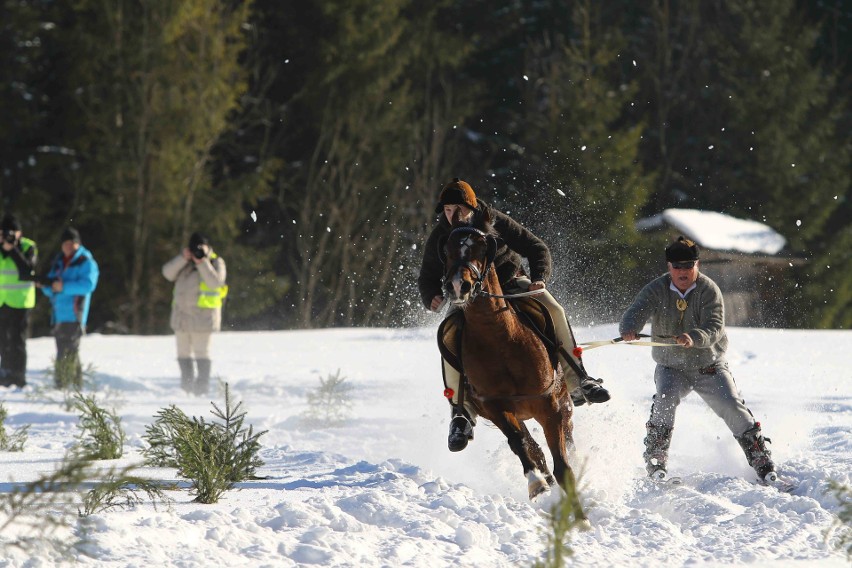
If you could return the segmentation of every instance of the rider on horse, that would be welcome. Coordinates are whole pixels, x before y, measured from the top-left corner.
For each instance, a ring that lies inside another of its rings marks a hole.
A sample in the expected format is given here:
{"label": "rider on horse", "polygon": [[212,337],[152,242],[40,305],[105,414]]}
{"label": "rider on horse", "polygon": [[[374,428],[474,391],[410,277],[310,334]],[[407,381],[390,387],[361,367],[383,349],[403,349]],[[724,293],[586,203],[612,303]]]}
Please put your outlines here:
{"label": "rider on horse", "polygon": [[[469,184],[456,178],[443,188],[434,213],[442,215],[426,242],[418,283],[423,303],[430,311],[438,312],[444,301],[442,285],[444,274],[444,268],[439,246],[451,232],[453,223],[472,223],[476,215],[489,211],[498,239],[498,244],[493,263],[503,291],[508,294],[536,290],[542,291],[536,297],[547,309],[553,321],[557,340],[565,349],[560,351],[558,358],[571,387],[574,404],[606,402],[610,397],[609,392],[600,385],[600,381],[590,377],[585,373],[567,372],[575,368],[583,369],[582,362],[573,354],[576,342],[562,307],[545,288],[545,282],[551,274],[551,257],[547,245],[527,229],[507,215],[491,207],[477,197]],[[451,451],[464,450],[472,436],[477,412],[468,399],[463,398],[463,405],[459,405],[459,393],[461,386],[461,373],[442,358],[445,393],[452,407],[448,446]],[[531,274],[526,275],[522,266],[522,257],[527,258]],[[565,358],[565,353],[574,359],[569,363]],[[453,307],[448,316],[459,308]]]}

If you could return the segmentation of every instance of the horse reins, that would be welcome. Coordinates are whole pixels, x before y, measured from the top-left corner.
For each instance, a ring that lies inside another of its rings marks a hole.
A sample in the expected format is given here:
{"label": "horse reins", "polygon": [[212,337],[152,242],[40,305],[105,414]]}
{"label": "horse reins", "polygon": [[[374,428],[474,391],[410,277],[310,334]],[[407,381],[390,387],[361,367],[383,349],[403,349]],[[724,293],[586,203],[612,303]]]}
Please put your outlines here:
{"label": "horse reins", "polygon": [[[486,255],[484,270],[480,271],[471,261],[463,261],[460,259],[452,265],[452,273],[456,272],[459,268],[466,267],[476,276],[471,291],[471,300],[480,294],[493,297],[490,293],[484,291],[482,288],[484,281],[488,276],[493,265],[493,259]],[[486,233],[473,227],[457,227],[450,232],[447,241],[455,235],[477,235],[487,240],[488,236]],[[444,285],[448,283],[448,278],[444,277]]]}
{"label": "horse reins", "polygon": [[504,295],[494,294],[483,290],[479,293],[486,297],[492,298],[505,299],[510,299],[529,296],[535,295],[543,293],[546,289],[542,288],[537,290]]}

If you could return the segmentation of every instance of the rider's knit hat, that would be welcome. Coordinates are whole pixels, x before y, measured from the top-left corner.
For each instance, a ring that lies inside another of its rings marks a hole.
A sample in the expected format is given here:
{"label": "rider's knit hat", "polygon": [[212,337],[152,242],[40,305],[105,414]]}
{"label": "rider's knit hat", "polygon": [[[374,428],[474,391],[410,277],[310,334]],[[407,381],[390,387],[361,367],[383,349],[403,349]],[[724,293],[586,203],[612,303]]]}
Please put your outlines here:
{"label": "rider's knit hat", "polygon": [[458,178],[454,178],[453,181],[444,186],[439,197],[438,203],[435,209],[435,213],[440,213],[445,205],[463,205],[473,210],[477,210],[477,200],[473,189],[467,182],[463,181]]}
{"label": "rider's knit hat", "polygon": [[665,249],[666,262],[677,262],[694,261],[699,259],[699,248],[697,244],[691,240],[679,235],[677,240],[671,244]]}

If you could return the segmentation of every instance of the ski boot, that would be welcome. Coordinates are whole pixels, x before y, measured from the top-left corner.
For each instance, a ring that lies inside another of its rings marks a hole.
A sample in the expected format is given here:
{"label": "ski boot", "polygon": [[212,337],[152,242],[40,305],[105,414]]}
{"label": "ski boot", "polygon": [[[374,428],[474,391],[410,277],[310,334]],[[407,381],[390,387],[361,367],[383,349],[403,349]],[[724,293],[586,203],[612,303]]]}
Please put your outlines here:
{"label": "ski boot", "polygon": [[771,442],[771,440],[763,437],[760,423],[756,422],[754,426],[736,439],[743,450],[746,456],[749,465],[754,468],[760,480],[767,483],[774,483],[777,479],[777,475],[774,464],[771,458],[771,452],[766,447],[766,442]]}
{"label": "ski boot", "polygon": [[644,442],[646,449],[643,454],[646,464],[646,471],[651,478],[657,481],[661,481],[667,479],[667,472],[666,468],[668,451],[670,445],[672,433],[672,429],[667,427],[657,426],[653,424],[649,421],[646,425],[647,433]]}

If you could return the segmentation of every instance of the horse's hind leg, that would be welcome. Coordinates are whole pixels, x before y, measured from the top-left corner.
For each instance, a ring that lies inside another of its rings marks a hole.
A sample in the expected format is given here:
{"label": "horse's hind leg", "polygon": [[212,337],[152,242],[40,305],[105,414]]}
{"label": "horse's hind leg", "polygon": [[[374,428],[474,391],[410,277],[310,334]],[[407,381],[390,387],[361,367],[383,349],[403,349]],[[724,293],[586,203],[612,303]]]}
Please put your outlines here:
{"label": "horse's hind leg", "polygon": [[[544,457],[538,444],[533,440],[528,431],[511,412],[501,411],[491,420],[505,435],[512,450],[519,458],[528,481],[529,498],[532,499],[548,489],[548,483],[546,477],[549,473],[545,466],[544,473],[540,469],[539,463],[544,462]],[[536,450],[541,457],[538,464],[535,457]]]}
{"label": "horse's hind leg", "polygon": [[567,443],[573,444],[573,436],[572,409],[567,405],[563,405],[560,411],[548,417],[542,425],[553,460],[554,465],[553,472],[557,480],[565,491],[571,509],[574,513],[577,520],[586,521],[588,520],[580,502],[576,487],[576,479],[573,471],[568,463],[567,448]]}

